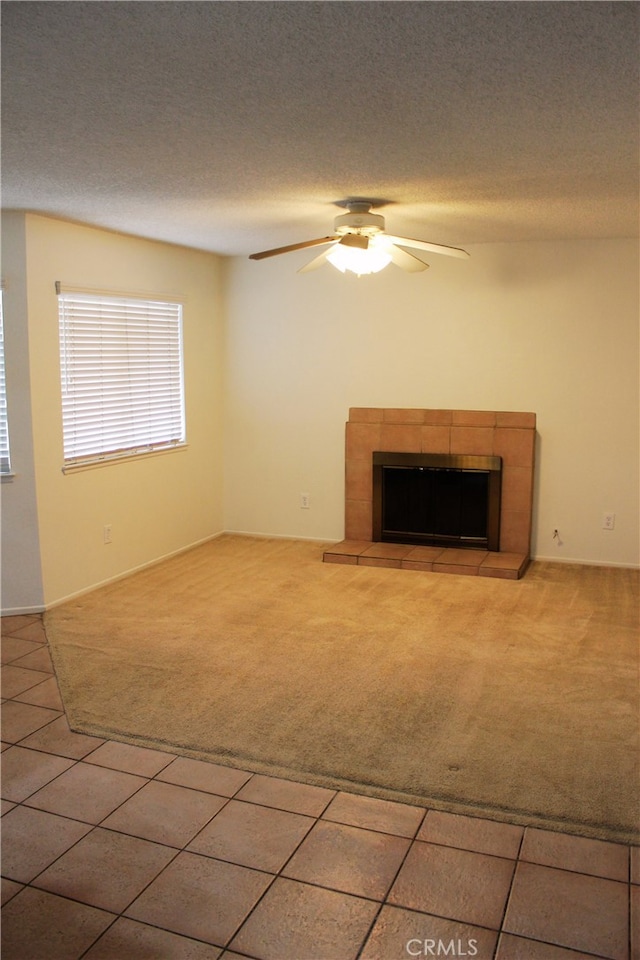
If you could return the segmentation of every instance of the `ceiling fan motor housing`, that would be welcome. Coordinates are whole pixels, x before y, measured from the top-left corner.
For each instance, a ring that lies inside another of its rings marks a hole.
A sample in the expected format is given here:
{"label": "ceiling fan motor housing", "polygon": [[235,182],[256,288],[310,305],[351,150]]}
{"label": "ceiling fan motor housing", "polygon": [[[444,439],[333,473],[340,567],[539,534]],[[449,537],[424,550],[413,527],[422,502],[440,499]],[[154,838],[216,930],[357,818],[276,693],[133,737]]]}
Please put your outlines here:
{"label": "ceiling fan motor housing", "polygon": [[384,230],[385,224],[385,220],[383,216],[364,211],[362,212],[352,212],[336,217],[334,221],[334,230],[336,234],[345,234],[351,232],[357,232],[365,235],[372,236]]}

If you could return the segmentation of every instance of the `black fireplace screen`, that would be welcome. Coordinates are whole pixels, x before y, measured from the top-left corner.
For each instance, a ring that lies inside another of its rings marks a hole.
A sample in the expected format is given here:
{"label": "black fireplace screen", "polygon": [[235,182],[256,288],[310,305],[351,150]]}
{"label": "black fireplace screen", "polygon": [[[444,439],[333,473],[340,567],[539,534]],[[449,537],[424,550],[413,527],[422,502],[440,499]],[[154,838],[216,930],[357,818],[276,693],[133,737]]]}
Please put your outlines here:
{"label": "black fireplace screen", "polygon": [[499,550],[501,475],[501,457],[483,456],[373,452],[373,538],[377,541]]}

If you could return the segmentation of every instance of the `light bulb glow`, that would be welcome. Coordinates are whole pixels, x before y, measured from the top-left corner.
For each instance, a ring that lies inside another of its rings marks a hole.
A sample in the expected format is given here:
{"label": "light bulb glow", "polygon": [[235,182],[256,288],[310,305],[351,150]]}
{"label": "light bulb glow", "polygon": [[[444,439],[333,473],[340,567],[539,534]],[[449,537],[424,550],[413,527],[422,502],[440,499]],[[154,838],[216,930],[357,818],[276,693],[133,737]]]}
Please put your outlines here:
{"label": "light bulb glow", "polygon": [[342,272],[349,271],[359,276],[378,272],[385,268],[391,261],[391,255],[380,245],[376,244],[376,238],[372,238],[367,249],[352,247],[337,243],[326,258],[332,265]]}

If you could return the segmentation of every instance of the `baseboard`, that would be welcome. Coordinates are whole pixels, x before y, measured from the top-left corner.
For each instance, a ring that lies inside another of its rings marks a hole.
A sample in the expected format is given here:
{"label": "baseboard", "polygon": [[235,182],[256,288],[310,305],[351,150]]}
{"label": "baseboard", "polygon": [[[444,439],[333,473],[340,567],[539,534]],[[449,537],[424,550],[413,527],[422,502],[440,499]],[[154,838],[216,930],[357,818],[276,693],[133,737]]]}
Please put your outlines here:
{"label": "baseboard", "polygon": [[273,539],[294,540],[327,544],[339,542],[344,537],[307,537],[295,534],[282,534],[235,530],[225,530],[224,533],[230,535],[241,536],[260,539]]}
{"label": "baseboard", "polygon": [[1,613],[1,617],[6,617],[24,615],[39,615],[45,611],[45,607],[41,604],[36,606],[10,608],[2,608]]}
{"label": "baseboard", "polygon": [[605,567],[640,570],[640,564],[625,563],[612,561],[596,561],[564,557],[536,555],[531,557],[532,561],[579,565],[604,568]]}
{"label": "baseboard", "polygon": [[96,583],[88,587],[46,604],[44,611],[52,609],[78,597],[85,595],[110,584],[120,581],[138,572],[152,567],[181,554],[196,548],[221,536],[226,531],[220,531],[171,552],[127,570],[112,577]]}

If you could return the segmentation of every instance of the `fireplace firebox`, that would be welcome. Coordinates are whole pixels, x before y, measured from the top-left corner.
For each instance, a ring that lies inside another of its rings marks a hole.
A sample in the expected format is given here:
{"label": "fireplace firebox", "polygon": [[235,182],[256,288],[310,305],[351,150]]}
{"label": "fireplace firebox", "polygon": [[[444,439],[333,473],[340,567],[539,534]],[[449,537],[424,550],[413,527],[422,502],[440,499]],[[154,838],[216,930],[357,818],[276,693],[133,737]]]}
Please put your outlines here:
{"label": "fireplace firebox", "polygon": [[502,458],[496,456],[404,453],[373,451],[373,540],[382,542],[480,549],[499,551]]}

